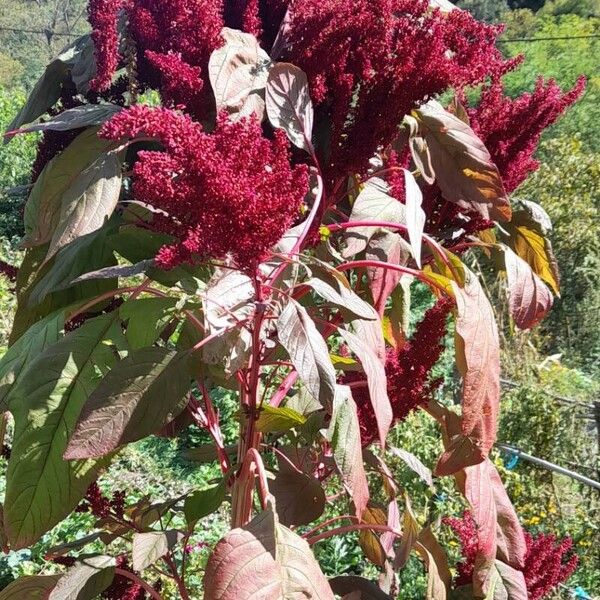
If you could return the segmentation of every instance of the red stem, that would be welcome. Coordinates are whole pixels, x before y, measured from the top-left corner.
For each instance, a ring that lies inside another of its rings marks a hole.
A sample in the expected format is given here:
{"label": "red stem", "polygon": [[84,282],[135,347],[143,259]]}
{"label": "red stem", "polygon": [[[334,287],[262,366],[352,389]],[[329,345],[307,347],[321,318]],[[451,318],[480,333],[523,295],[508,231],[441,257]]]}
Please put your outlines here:
{"label": "red stem", "polygon": [[306,540],[311,546],[318,542],[333,536],[356,531],[359,530],[368,530],[385,533],[391,533],[398,537],[401,537],[402,533],[386,525],[382,525],[363,523],[357,523],[352,525],[336,528],[315,536]]}

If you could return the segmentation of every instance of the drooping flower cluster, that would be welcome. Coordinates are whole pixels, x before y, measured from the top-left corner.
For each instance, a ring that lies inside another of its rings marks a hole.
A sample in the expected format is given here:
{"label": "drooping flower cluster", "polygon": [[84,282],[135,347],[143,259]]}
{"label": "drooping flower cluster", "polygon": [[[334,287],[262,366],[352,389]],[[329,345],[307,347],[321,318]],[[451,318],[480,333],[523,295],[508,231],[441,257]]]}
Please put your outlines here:
{"label": "drooping flower cluster", "polygon": [[528,592],[529,600],[540,600],[568,579],[576,569],[578,562],[578,556],[571,552],[573,544],[571,538],[567,537],[559,541],[552,535],[539,534],[535,538],[526,532],[527,552],[525,559],[524,573]]}
{"label": "drooping flower cluster", "polygon": [[[411,411],[427,403],[441,383],[441,380],[431,380],[430,375],[431,370],[438,361],[444,349],[443,340],[446,333],[446,321],[453,304],[449,299],[441,299],[425,313],[412,338],[399,349],[388,349],[385,367],[388,391],[395,421],[403,421]],[[350,385],[357,408],[363,446],[367,446],[377,438],[377,428],[375,415],[373,411],[364,374],[348,373],[341,382]]]}
{"label": "drooping flower cluster", "polygon": [[301,67],[308,75],[312,97],[316,104],[326,106],[332,121],[331,163],[338,174],[350,171],[363,172],[378,148],[388,146],[397,135],[397,127],[404,116],[423,101],[449,88],[480,82],[487,76],[496,77],[510,69],[519,59],[506,62],[494,45],[500,29],[479,23],[468,12],[456,10],[447,14],[431,9],[428,0],[304,0],[290,3],[291,19],[285,35],[286,45],[282,58]]}
{"label": "drooping flower cluster", "polygon": [[308,168],[303,165],[292,167],[289,160],[289,145],[282,131],[276,131],[273,141],[264,137],[259,123],[254,118],[231,122],[222,114],[218,119],[216,128],[210,135],[189,117],[169,110],[138,106],[117,115],[102,128],[101,135],[111,139],[133,139],[139,136],[151,137],[163,143],[164,151],[141,151],[134,168],[134,196],[163,212],[154,218],[154,226],[175,237],[177,242],[162,249],[156,259],[162,268],[170,268],[179,264],[208,258],[219,259],[231,258],[240,269],[252,272],[298,216],[299,208],[308,190]]}
{"label": "drooping flower cluster", "polygon": [[119,12],[123,5],[123,0],[90,0],[88,6],[88,17],[92,30],[92,39],[94,43],[97,69],[96,76],[91,83],[91,88],[97,91],[108,89],[112,82],[112,77],[118,67],[120,58],[119,51],[118,18]]}
{"label": "drooping flower cluster", "polygon": [[0,259],[0,274],[7,278],[10,282],[15,282],[17,277],[18,272],[18,268]]}
{"label": "drooping flower cluster", "polygon": [[[566,537],[560,541],[553,535],[540,534],[535,537],[525,531],[525,536],[527,547],[524,564],[522,571],[525,579],[528,596],[528,600],[540,600],[545,597],[568,579],[576,569],[578,562],[578,556],[572,552],[572,538]],[[458,537],[461,545],[462,560],[457,564],[458,576],[454,583],[456,587],[469,584],[472,579],[476,557],[478,553],[478,543],[477,526],[470,512],[465,510],[461,518],[448,517],[443,519],[444,524],[448,525]]]}
{"label": "drooping flower cluster", "polygon": [[476,108],[468,110],[472,128],[485,144],[501,174],[505,188],[509,193],[513,191],[534,171],[539,167],[539,162],[533,158],[544,130],[551,125],[582,95],[586,84],[585,77],[581,77],[570,91],[564,93],[554,80],[544,81],[541,77],[537,82],[533,92],[524,94],[514,99],[505,95],[502,84],[498,81],[485,89]]}

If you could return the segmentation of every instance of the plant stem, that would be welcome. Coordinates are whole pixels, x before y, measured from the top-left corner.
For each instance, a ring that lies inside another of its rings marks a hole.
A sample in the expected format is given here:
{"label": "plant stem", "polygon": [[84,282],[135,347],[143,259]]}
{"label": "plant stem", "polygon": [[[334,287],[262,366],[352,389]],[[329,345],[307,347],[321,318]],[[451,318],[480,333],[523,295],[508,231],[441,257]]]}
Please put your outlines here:
{"label": "plant stem", "polygon": [[368,530],[385,533],[391,533],[398,537],[402,536],[401,532],[386,525],[382,525],[363,523],[358,523],[329,530],[306,540],[311,546],[318,542],[333,536],[360,530]]}
{"label": "plant stem", "polygon": [[179,575],[177,568],[173,560],[172,555],[168,555],[164,557],[164,560],[171,570],[172,576],[177,586],[182,600],[191,600],[187,589],[183,580]]}
{"label": "plant stem", "polygon": [[115,568],[115,574],[128,579],[136,584],[141,586],[150,596],[156,600],[163,600],[162,596],[153,588],[147,583],[135,574],[129,571],[119,568]]}

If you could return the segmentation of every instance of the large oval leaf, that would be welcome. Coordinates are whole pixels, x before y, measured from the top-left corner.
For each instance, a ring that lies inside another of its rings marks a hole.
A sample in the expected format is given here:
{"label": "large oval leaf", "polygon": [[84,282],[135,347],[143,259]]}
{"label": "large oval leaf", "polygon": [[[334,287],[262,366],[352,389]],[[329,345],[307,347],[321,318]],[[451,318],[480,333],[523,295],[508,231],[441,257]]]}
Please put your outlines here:
{"label": "large oval leaf", "polygon": [[115,362],[115,352],[105,341],[110,340],[121,340],[122,336],[114,312],[86,322],[83,326],[49,347],[30,363],[11,399],[10,408],[15,420],[15,430],[12,452],[8,467],[5,507],[5,525],[8,538],[13,550],[30,546],[75,508],[105,462],[89,461],[65,462],[62,456],[83,405],[102,377]]}
{"label": "large oval leaf", "polygon": [[335,600],[333,593],[306,541],[287,528],[279,524],[274,511],[270,508],[255,517],[247,527],[232,530],[217,544],[206,566],[204,585],[205,597],[215,600],[250,600],[257,597],[263,600]]}
{"label": "large oval leaf", "polygon": [[25,237],[22,243],[24,247],[39,246],[51,240],[58,225],[61,213],[62,198],[81,176],[82,172],[93,165],[112,143],[97,136],[97,128],[91,128],[82,133],[62,152],[48,163],[36,181],[25,207],[24,215]]}
{"label": "large oval leaf", "polygon": [[186,395],[191,385],[190,356],[186,353],[180,353],[161,347],[147,347],[132,352],[109,372],[98,387],[90,396],[84,407],[64,455],[67,460],[101,457],[123,445],[143,438],[153,433],[180,413],[187,403]]}
{"label": "large oval leaf", "polygon": [[505,245],[504,252],[508,288],[509,308],[516,325],[521,329],[531,329],[545,317],[552,307],[553,303],[553,296],[549,289],[527,263]]}
{"label": "large oval leaf", "polygon": [[501,221],[510,220],[511,214],[510,204],[498,170],[492,161],[488,150],[468,124],[464,123],[460,118],[447,111],[436,101],[430,101],[414,112],[430,150],[432,164],[437,183],[446,199],[457,204],[463,208],[474,210],[484,217]]}
{"label": "large oval leaf", "polygon": [[264,89],[266,84],[270,59],[267,53],[261,48],[253,35],[225,27],[220,34],[225,42],[223,46],[213,52],[209,60],[208,68],[209,78],[214,92],[217,110],[227,110],[234,118],[247,117],[255,113],[261,121],[264,114],[265,103],[264,98]]}
{"label": "large oval leaf", "polygon": [[285,130],[292,143],[310,154],[314,154],[314,149],[311,141],[314,117],[313,105],[310,97],[307,76],[300,68],[288,63],[277,63],[269,72],[266,90],[266,108],[269,119],[273,126]]}
{"label": "large oval leaf", "polygon": [[62,577],[48,596],[48,600],[93,600],[112,583],[115,571],[115,558],[107,556],[91,556],[83,558]]}
{"label": "large oval leaf", "polygon": [[19,578],[12,582],[0,592],[0,600],[15,600],[15,598],[20,598],[24,600],[46,600],[50,592],[55,586],[60,578],[60,575],[38,575],[36,576],[24,576]]}

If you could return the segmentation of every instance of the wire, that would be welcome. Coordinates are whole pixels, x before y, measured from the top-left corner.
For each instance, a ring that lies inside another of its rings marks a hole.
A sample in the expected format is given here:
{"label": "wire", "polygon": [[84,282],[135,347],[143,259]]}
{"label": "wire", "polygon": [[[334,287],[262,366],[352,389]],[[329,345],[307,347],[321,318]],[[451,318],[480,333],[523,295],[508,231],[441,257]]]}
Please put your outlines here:
{"label": "wire", "polygon": [[548,41],[564,41],[586,39],[595,39],[600,38],[600,34],[591,34],[587,35],[555,37],[524,38],[504,39],[499,39],[498,42],[501,43],[523,43],[527,42],[530,43]]}
{"label": "wire", "polygon": [[11,27],[0,26],[0,31],[4,31],[20,33],[37,34],[49,36],[64,37],[76,38],[86,34],[84,33],[77,33],[59,32],[53,31],[49,29],[45,30],[26,29]]}

